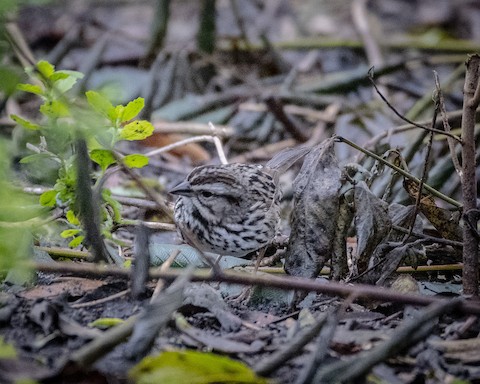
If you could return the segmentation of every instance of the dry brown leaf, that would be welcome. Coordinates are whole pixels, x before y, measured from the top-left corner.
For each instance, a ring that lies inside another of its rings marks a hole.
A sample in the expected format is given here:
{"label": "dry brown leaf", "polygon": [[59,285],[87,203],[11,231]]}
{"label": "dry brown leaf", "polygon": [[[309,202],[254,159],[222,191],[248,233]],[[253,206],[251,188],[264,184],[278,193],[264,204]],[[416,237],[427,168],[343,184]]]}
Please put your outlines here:
{"label": "dry brown leaf", "polygon": [[[440,234],[443,238],[456,241],[462,241],[463,238],[461,229],[459,225],[459,221],[460,217],[456,217],[455,213],[453,213],[436,205],[435,201],[432,195],[423,193],[420,203],[420,210]],[[416,182],[406,179],[403,184],[406,190],[412,198],[416,200],[418,193],[418,185]]]}

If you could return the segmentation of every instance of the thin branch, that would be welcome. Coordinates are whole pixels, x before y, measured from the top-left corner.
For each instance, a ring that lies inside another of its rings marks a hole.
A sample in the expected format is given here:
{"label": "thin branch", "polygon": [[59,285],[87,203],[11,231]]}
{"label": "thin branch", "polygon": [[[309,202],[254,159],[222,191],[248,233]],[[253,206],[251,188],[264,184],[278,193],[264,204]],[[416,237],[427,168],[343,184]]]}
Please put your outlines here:
{"label": "thin branch", "polygon": [[[414,212],[412,216],[412,221],[410,225],[409,233],[403,237],[403,242],[405,243],[411,235],[413,231],[418,213],[420,209],[420,203],[421,205],[423,187],[426,181],[429,165],[430,156],[433,143],[434,132],[430,132],[428,144],[423,167],[422,176],[418,185],[418,190],[415,205]],[[432,118],[431,127],[435,126],[436,121],[439,108],[438,99],[435,105],[434,113]]]}
{"label": "thin branch", "polygon": [[[351,141],[340,136],[336,136],[336,139],[349,145],[367,155],[372,157],[387,166],[394,170],[403,176],[419,184],[420,180],[416,177],[407,172],[401,168],[394,165],[389,162],[378,155],[359,146]],[[424,183],[424,188],[428,191],[433,195],[458,208],[463,207],[460,203],[438,191],[429,185]]]}
{"label": "thin branch", "polygon": [[[179,254],[181,253],[180,250],[176,249],[176,250],[172,251],[168,258],[163,262],[159,268],[159,271],[165,271],[169,269]],[[157,283],[151,297],[150,302],[152,302],[156,299],[163,289],[165,285],[165,281],[161,279],[158,279]]]}
{"label": "thin branch", "polygon": [[373,66],[378,65],[383,65],[384,61],[378,44],[373,36],[369,21],[369,16],[367,12],[367,0],[353,0],[351,8],[352,17],[355,27],[360,35],[369,64]]}
{"label": "thin branch", "polygon": [[[207,271],[197,270],[192,274],[191,281],[218,282],[243,285],[254,285],[279,288],[286,290],[299,290],[337,296],[347,297],[352,294],[356,294],[358,298],[395,302],[404,304],[424,306],[434,303],[446,303],[451,300],[432,296],[413,294],[402,294],[392,290],[376,286],[359,284],[349,285],[331,281],[327,284],[311,279],[288,276],[269,276],[251,275],[234,271],[223,271],[218,275]],[[128,279],[131,272],[123,268],[111,266],[107,267],[84,263],[80,264],[68,263],[28,263],[31,267],[39,271],[50,273],[67,273],[82,274],[99,277],[112,276]],[[180,269],[172,269],[160,272],[156,269],[150,269],[150,278],[160,278],[171,282],[185,272]],[[480,314],[480,303],[475,301],[461,301],[460,310],[465,313],[474,314]]]}
{"label": "thin branch", "polygon": [[124,196],[113,194],[112,193],[112,197],[121,204],[126,206],[139,207],[137,208],[149,209],[151,210],[156,208],[156,204],[150,200],[147,200],[143,198],[137,198]]}
{"label": "thin branch", "polygon": [[220,160],[222,164],[228,164],[223,148],[220,138],[214,134],[219,130],[211,123],[210,121],[208,125],[213,135],[205,135],[193,137],[185,139],[179,141],[165,146],[151,151],[144,154],[145,156],[150,157],[163,153],[168,152],[176,148],[192,143],[197,142],[201,142],[206,141],[213,142],[215,146]]}
{"label": "thin branch", "polygon": [[[214,135],[213,136],[213,141],[215,145],[219,158],[222,164],[228,164],[228,160],[226,158],[225,154],[220,138]],[[209,122],[208,124],[212,131],[213,132],[217,131],[216,130],[215,125],[214,127],[213,123]]]}
{"label": "thin branch", "polygon": [[63,258],[82,259],[86,261],[92,261],[93,257],[91,253],[87,251],[82,251],[74,249],[68,248],[57,247],[53,247],[35,246],[35,249],[41,251],[48,253],[52,258]]}
{"label": "thin branch", "polygon": [[150,157],[163,153],[168,152],[174,149],[191,143],[198,142],[202,142],[206,141],[214,143],[214,136],[208,135],[200,135],[202,136],[198,136],[187,138],[182,140],[165,146],[151,151],[144,154],[145,156]]}
{"label": "thin branch", "polygon": [[300,142],[304,142],[308,139],[308,135],[303,128],[294,122],[286,113],[284,109],[283,104],[274,97],[269,95],[264,101],[266,105],[269,110],[275,117],[294,138]]}
{"label": "thin branch", "polygon": [[[434,74],[436,90],[443,124],[445,132],[450,132],[451,128],[448,120],[443,93],[441,88],[439,79],[437,71],[433,71]],[[450,136],[447,136],[447,141],[455,171],[456,171],[462,181],[463,172],[456,153],[455,144]]]}
{"label": "thin branch", "polygon": [[223,138],[227,137],[232,137],[235,132],[234,128],[229,126],[223,125],[216,125],[213,134],[210,126],[206,124],[190,121],[168,122],[163,121],[159,122],[155,122],[154,125],[155,128],[154,133],[177,133],[197,135],[208,135],[212,134]]}
{"label": "thin branch", "polygon": [[165,203],[151,187],[144,183],[140,176],[134,171],[128,167],[124,164],[122,155],[119,154],[114,151],[112,153],[116,159],[118,164],[122,167],[123,171],[127,173],[137,184],[145,193],[148,197],[154,201],[159,209],[168,217],[171,219],[174,219],[171,210],[167,207]]}
{"label": "thin branch", "polygon": [[108,296],[103,298],[81,303],[69,304],[70,308],[74,308],[76,309],[81,308],[85,308],[101,304],[103,304],[127,295],[129,292],[130,294],[130,288],[127,288],[127,289]]}
{"label": "thin branch", "polygon": [[[365,148],[369,148],[373,147],[381,140],[392,135],[401,133],[417,128],[413,125],[409,124],[404,124],[399,126],[391,128],[378,134],[367,141],[364,145]],[[447,114],[447,120],[449,125],[454,124],[460,124],[461,116],[462,114],[462,110],[456,110]],[[424,124],[428,124],[428,121],[423,122],[418,123],[422,125]],[[441,132],[440,135],[446,132],[438,130]]]}
{"label": "thin branch", "polygon": [[[436,243],[440,244],[447,245],[457,248],[461,248],[463,247],[463,243],[461,242],[447,239],[431,236],[413,231],[411,234],[411,236],[424,239],[431,243]],[[400,226],[394,225],[393,224],[392,229],[406,234],[410,232],[409,229],[404,228]]]}
{"label": "thin branch", "polygon": [[[175,231],[176,227],[174,224],[158,222],[153,222],[131,219],[123,219],[121,222],[116,225],[116,229],[117,228],[128,226],[138,226],[142,225],[148,228],[165,231]],[[155,207],[156,209],[156,204]]]}
{"label": "thin branch", "polygon": [[424,130],[441,134],[448,136],[456,140],[460,143],[463,141],[458,137],[448,132],[443,131],[432,127],[428,127],[424,125],[419,124],[407,118],[398,111],[396,109],[384,96],[380,91],[377,86],[373,78],[373,68],[371,68],[368,74],[368,78],[375,89],[377,93],[380,97],[386,104],[399,118],[408,123],[416,127],[420,128]]}

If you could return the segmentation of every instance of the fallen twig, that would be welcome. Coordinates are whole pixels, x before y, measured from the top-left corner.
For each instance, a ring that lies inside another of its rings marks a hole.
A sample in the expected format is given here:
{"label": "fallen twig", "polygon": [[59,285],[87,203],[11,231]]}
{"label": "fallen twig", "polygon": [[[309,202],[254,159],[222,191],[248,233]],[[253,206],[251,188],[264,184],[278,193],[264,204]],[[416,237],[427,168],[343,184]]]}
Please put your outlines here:
{"label": "fallen twig", "polygon": [[[408,294],[403,294],[382,287],[359,284],[349,285],[331,281],[327,283],[304,278],[288,276],[265,276],[253,275],[231,271],[223,271],[219,274],[213,274],[209,271],[196,270],[191,277],[191,281],[218,282],[224,282],[232,284],[266,286],[289,290],[297,290],[308,291],[345,297],[356,293],[356,297],[404,304],[424,306],[434,303],[445,303],[451,300],[431,296]],[[33,263],[29,265],[36,270],[48,273],[72,273],[99,277],[112,276],[128,279],[131,271],[117,267],[83,263],[79,264],[67,263]],[[159,278],[171,281],[183,274],[182,270],[171,269],[166,271],[150,270],[149,278]],[[475,301],[462,301],[458,307],[462,312],[472,314],[480,314],[480,303]]]}

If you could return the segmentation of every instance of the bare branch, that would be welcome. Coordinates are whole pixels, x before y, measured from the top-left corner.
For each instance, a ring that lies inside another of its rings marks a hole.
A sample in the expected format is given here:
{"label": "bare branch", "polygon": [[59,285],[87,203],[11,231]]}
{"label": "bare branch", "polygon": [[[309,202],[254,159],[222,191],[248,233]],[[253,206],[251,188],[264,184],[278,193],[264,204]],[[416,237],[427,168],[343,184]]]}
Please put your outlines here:
{"label": "bare branch", "polygon": [[[191,281],[203,281],[208,282],[217,281],[233,284],[266,286],[289,290],[298,290],[309,291],[345,297],[355,294],[357,298],[366,298],[414,305],[425,306],[434,303],[445,303],[451,300],[438,297],[414,294],[403,294],[382,287],[359,284],[349,285],[331,281],[327,284],[310,279],[290,276],[267,276],[253,275],[232,271],[223,271],[221,275],[213,274],[209,271],[197,271],[191,275]],[[33,268],[39,271],[51,273],[74,273],[95,276],[115,276],[128,279],[131,272],[124,268],[109,266],[108,268],[86,263],[77,264],[71,263],[34,263]],[[172,269],[165,271],[159,271],[155,269],[150,269],[150,278],[159,278],[171,281],[185,273],[183,269]],[[459,308],[463,313],[480,314],[480,303],[473,301],[462,301]]]}
{"label": "bare branch", "polygon": [[424,125],[419,124],[409,119],[403,115],[398,111],[396,109],[385,97],[380,91],[377,86],[373,78],[373,68],[369,70],[368,78],[371,82],[377,93],[380,97],[387,105],[399,118],[408,123],[416,127],[420,128],[424,130],[441,134],[448,136],[456,140],[461,143],[461,139],[449,132],[442,131],[432,127],[428,127]]}
{"label": "bare branch", "polygon": [[[449,123],[444,100],[443,93],[441,89],[438,74],[435,70],[434,73],[436,89],[438,100],[440,110],[444,128],[445,132],[450,132],[451,128]],[[447,135],[447,141],[449,148],[453,164],[455,169],[461,180],[463,172],[456,153],[455,144],[451,137]]]}
{"label": "bare branch", "polygon": [[[464,208],[464,214],[477,209],[476,154],[475,131],[475,113],[480,101],[478,96],[480,84],[480,55],[474,54],[469,57],[466,62],[466,70],[464,90],[464,97],[462,121],[462,165],[463,171],[462,184],[462,188]],[[463,261],[464,265],[463,278],[463,293],[469,295],[478,296],[479,290],[479,273],[478,268],[479,264],[478,253],[479,241],[471,226],[465,224],[463,227]],[[471,223],[476,230],[477,223]]]}
{"label": "bare branch", "polygon": [[[410,227],[409,233],[404,236],[403,242],[405,243],[411,235],[413,231],[415,224],[416,219],[419,211],[422,198],[422,194],[423,188],[427,178],[428,169],[430,156],[433,140],[434,133],[430,131],[429,135],[429,139],[427,147],[427,151],[425,155],[425,159],[422,174],[420,181],[418,185],[418,193],[416,198],[414,214],[412,216],[412,221]],[[435,106],[434,113],[432,119],[431,127],[434,127],[436,122],[439,106],[438,101]]]}

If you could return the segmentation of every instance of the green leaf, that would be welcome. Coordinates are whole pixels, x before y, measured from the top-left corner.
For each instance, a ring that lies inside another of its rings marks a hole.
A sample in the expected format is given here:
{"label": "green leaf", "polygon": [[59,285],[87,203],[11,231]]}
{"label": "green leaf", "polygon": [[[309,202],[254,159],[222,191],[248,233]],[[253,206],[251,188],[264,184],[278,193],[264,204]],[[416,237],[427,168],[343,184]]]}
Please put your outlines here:
{"label": "green leaf", "polygon": [[37,63],[37,68],[38,70],[45,78],[50,79],[50,77],[54,74],[55,70],[55,68],[53,65],[46,61],[42,60]]}
{"label": "green leaf", "polygon": [[88,324],[89,327],[94,327],[103,329],[110,328],[123,323],[126,322],[122,319],[118,318],[99,318]]}
{"label": "green leaf", "polygon": [[33,123],[27,120],[22,118],[17,115],[11,114],[10,117],[13,121],[27,129],[32,130],[37,130],[41,128],[40,125]]}
{"label": "green leaf", "polygon": [[65,167],[59,169],[59,177],[56,182],[54,186],[55,191],[57,191],[57,199],[65,203],[69,203],[75,199],[76,191],[76,181],[77,183],[76,174],[76,169],[73,165],[73,160],[76,157],[72,157],[69,161],[72,162]]}
{"label": "green leaf", "polygon": [[134,100],[129,102],[125,107],[123,113],[121,117],[121,122],[125,122],[131,120],[137,116],[138,114],[144,107],[145,101],[144,103],[144,98],[140,97],[138,97],[138,98]]}
{"label": "green leaf", "polygon": [[82,244],[83,240],[84,240],[85,236],[81,235],[83,236],[78,236],[74,238],[74,239],[70,241],[68,245],[70,248],[74,248]]}
{"label": "green leaf", "polygon": [[99,93],[94,91],[87,91],[86,94],[87,100],[93,109],[110,120],[110,121],[115,122],[116,116],[115,108],[109,100],[105,97]]}
{"label": "green leaf", "polygon": [[119,105],[115,106],[115,115],[116,119],[120,119],[121,121],[121,118],[123,115],[125,108],[123,105]]}
{"label": "green leaf", "polygon": [[55,190],[50,190],[45,192],[40,195],[39,202],[42,206],[49,207],[53,207],[56,205],[56,201],[57,191]]}
{"label": "green leaf", "polygon": [[72,77],[68,77],[68,78],[63,79],[55,82],[55,89],[61,93],[64,93],[71,89],[76,83],[77,81],[77,79]]}
{"label": "green leaf", "polygon": [[149,157],[139,154],[130,154],[132,155],[128,155],[123,158],[123,161],[126,166],[130,168],[141,168],[147,165],[149,161]]}
{"label": "green leaf", "polygon": [[131,141],[136,140],[142,140],[152,135],[154,130],[153,125],[149,122],[145,120],[138,120],[130,123],[124,126],[124,127],[120,132],[120,138]]}
{"label": "green leaf", "polygon": [[28,224],[24,226],[21,222],[38,216],[43,210],[38,209],[38,205],[35,201],[38,197],[27,196],[19,187],[11,168],[11,141],[0,138],[0,221],[3,222],[0,226],[0,267],[2,282],[5,277],[5,271],[12,269],[13,272],[9,281],[21,283],[26,282],[31,275],[30,267],[22,263],[28,260],[33,256],[32,239],[32,229]]}
{"label": "green leaf", "polygon": [[50,118],[57,118],[69,116],[69,110],[67,105],[63,102],[59,100],[53,100],[51,101],[47,101],[43,104],[41,105],[39,109],[42,114]]}
{"label": "green leaf", "polygon": [[190,384],[233,383],[252,384],[263,384],[268,382],[264,379],[259,377],[249,368],[241,362],[233,360],[227,357],[213,354],[194,351],[168,351],[156,356],[149,356],[143,359],[129,371],[130,378],[137,384],[164,383]]}
{"label": "green leaf", "polygon": [[91,160],[98,164],[102,169],[104,172],[108,167],[110,165],[116,163],[116,160],[114,156],[110,150],[102,149],[95,149],[90,152],[90,156]]}
{"label": "green leaf", "polygon": [[1,1],[0,2],[0,13],[3,14],[7,12],[16,11],[19,4],[18,5],[18,0],[3,0]]}
{"label": "green leaf", "polygon": [[82,73],[74,71],[65,70],[63,71],[57,71],[53,76],[52,74],[51,80],[54,81],[54,86],[57,91],[64,93],[71,89],[76,83],[78,79],[82,79],[84,75]]}
{"label": "green leaf", "polygon": [[56,74],[60,75],[59,78],[66,78],[65,75],[68,77],[72,77],[76,79],[82,79],[84,76],[84,74],[80,72],[71,70],[60,70],[55,72],[55,76]]}
{"label": "green leaf", "polygon": [[14,346],[4,341],[3,337],[0,337],[0,359],[15,359],[17,356],[16,350],[15,350]]}
{"label": "green leaf", "polygon": [[74,225],[80,225],[80,221],[79,220],[75,214],[72,210],[68,210],[66,213],[66,218],[68,222]]}
{"label": "green leaf", "polygon": [[21,83],[17,85],[17,89],[22,91],[31,93],[36,94],[41,96],[44,95],[44,91],[42,87],[38,85],[37,85]]}
{"label": "green leaf", "polygon": [[61,232],[60,235],[63,238],[68,238],[73,237],[82,231],[79,229],[68,229]]}
{"label": "green leaf", "polygon": [[54,82],[65,79],[69,77],[69,75],[61,71],[57,71],[59,72],[55,72],[50,78],[51,81]]}
{"label": "green leaf", "polygon": [[[0,68],[0,89],[5,95],[9,96],[14,93],[17,88],[18,83],[22,80],[21,75],[17,67],[11,66],[6,65],[4,60]],[[2,55],[1,48],[0,49],[0,56]]]}

